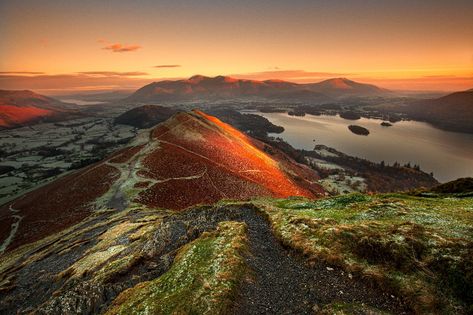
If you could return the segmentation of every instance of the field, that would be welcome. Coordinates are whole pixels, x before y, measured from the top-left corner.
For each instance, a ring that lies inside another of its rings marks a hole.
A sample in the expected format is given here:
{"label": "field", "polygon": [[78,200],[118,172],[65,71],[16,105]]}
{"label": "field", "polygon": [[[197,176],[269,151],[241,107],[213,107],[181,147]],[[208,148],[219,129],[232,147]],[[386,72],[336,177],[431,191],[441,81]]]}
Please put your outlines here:
{"label": "field", "polygon": [[112,119],[89,117],[58,123],[47,123],[26,127],[2,131],[0,135],[0,205],[34,188],[45,184],[69,171],[83,167],[100,160],[123,146],[137,134],[132,127],[112,124]]}

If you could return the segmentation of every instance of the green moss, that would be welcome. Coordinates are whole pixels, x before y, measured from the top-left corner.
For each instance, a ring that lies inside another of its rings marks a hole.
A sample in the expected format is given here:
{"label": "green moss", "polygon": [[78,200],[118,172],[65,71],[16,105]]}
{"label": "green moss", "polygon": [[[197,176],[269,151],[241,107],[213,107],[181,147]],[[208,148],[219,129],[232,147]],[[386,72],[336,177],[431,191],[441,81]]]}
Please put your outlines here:
{"label": "green moss", "polygon": [[67,275],[71,275],[71,277],[75,277],[79,278],[81,277],[90,271],[93,270],[102,265],[108,260],[113,257],[117,255],[121,252],[127,248],[123,245],[115,245],[107,248],[103,250],[97,251],[86,255],[76,262],[71,266],[60,274],[59,277],[63,277]]}
{"label": "green moss", "polygon": [[313,261],[323,260],[329,263],[343,267],[348,271],[370,280],[387,290],[403,297],[416,312],[431,312],[439,309],[446,313],[462,311],[466,313],[473,305],[473,258],[473,198],[426,198],[402,194],[388,194],[369,196],[354,194],[344,196],[315,201],[299,200],[279,200],[267,203],[262,207],[269,217],[276,235],[286,244],[304,253]]}
{"label": "green moss", "polygon": [[353,303],[342,303],[336,302],[329,304],[325,305],[322,309],[315,312],[316,315],[342,315],[361,314],[384,315],[388,315],[389,313],[379,310],[378,309],[361,304]]}
{"label": "green moss", "polygon": [[97,272],[94,278],[96,282],[102,283],[106,282],[110,280],[114,277],[119,274],[124,273],[129,270],[129,268],[135,264],[140,258],[139,256],[131,255],[126,256],[122,257],[110,262],[110,263],[104,265],[102,269]]}
{"label": "green moss", "polygon": [[245,268],[242,254],[246,250],[247,242],[244,224],[235,222],[222,222],[215,233],[205,233],[199,238],[183,247],[179,252],[170,270],[160,277],[154,280],[141,283],[121,293],[106,314],[221,314],[225,313],[239,283],[244,275]]}

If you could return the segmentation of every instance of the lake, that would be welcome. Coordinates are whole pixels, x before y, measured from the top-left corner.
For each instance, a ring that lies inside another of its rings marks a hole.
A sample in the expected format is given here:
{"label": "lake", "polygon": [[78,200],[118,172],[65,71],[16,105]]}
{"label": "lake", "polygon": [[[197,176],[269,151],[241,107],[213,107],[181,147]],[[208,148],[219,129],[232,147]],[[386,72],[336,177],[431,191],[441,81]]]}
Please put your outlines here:
{"label": "lake", "polygon": [[[307,115],[303,117],[290,116],[285,113],[264,113],[251,111],[266,118],[276,125],[284,126],[285,130],[282,134],[274,134],[273,136],[281,137],[295,148],[310,150],[317,144],[323,144],[336,149],[344,153],[377,162],[384,161],[390,164],[396,161],[403,163],[419,164],[422,170],[429,173],[433,172],[435,178],[441,182],[445,182],[462,177],[473,177],[473,135],[446,131],[436,128],[426,123],[414,121],[403,121],[394,123],[392,127],[384,127],[380,125],[383,120],[363,118],[356,120],[348,120],[335,116],[324,115],[320,116]],[[366,128],[371,132],[367,137],[354,134],[348,129],[348,125],[358,125]]]}

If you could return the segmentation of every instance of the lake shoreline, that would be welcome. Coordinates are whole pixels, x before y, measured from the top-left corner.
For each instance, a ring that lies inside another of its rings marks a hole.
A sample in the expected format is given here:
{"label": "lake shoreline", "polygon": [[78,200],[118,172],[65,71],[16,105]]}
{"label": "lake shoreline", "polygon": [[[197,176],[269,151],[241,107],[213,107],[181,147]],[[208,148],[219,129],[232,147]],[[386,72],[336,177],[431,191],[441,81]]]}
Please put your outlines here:
{"label": "lake shoreline", "polygon": [[409,120],[398,121],[388,128],[381,126],[383,120],[371,118],[359,118],[355,123],[371,131],[368,137],[361,137],[351,132],[348,128],[354,121],[341,118],[337,115],[319,115],[291,116],[286,113],[269,113],[252,110],[246,110],[241,112],[261,115],[274,124],[284,127],[285,131],[279,134],[271,134],[271,136],[282,138],[297,149],[312,150],[315,144],[323,144],[350,155],[366,159],[375,162],[398,163],[410,163],[420,165],[421,169],[434,175],[440,182],[444,182],[462,177],[473,176],[473,135],[439,129],[427,123]]}

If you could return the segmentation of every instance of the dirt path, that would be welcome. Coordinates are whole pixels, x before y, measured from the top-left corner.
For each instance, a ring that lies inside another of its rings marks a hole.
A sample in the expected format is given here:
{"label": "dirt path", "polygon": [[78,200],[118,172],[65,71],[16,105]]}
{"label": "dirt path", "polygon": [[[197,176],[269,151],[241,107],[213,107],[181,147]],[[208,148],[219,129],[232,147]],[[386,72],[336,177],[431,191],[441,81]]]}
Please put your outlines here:
{"label": "dirt path", "polygon": [[[141,282],[157,278],[169,270],[177,250],[198,237],[204,232],[214,230],[220,221],[241,221],[247,224],[251,255],[246,256],[247,265],[253,270],[253,281],[245,282],[240,289],[240,295],[235,298],[234,314],[315,314],[313,309],[335,301],[349,302],[354,301],[391,311],[395,314],[402,314],[402,307],[395,299],[367,287],[363,282],[350,278],[339,269],[329,269],[324,264],[314,268],[306,267],[303,259],[292,255],[282,246],[272,234],[269,224],[255,206],[237,204],[211,207],[198,207],[181,212],[165,215],[159,227],[152,233],[152,237],[137,247],[129,247],[130,253],[147,252],[150,256],[138,262],[124,273],[107,283],[95,282],[93,271],[77,282],[71,281],[65,286],[65,279],[58,280],[57,275],[66,270],[88,250],[98,242],[100,235],[123,220],[111,221],[107,213],[98,216],[92,220],[86,221],[70,232],[75,236],[69,240],[67,244],[61,244],[59,237],[40,249],[32,248],[32,253],[39,256],[47,253],[43,259],[36,260],[26,255],[24,263],[20,260],[4,275],[14,280],[14,287],[6,294],[0,294],[0,314],[13,314],[39,309],[38,313],[57,314],[71,313],[92,314],[103,313],[120,292]],[[128,214],[133,221],[139,220],[148,215],[146,212],[135,211]],[[69,246],[71,250],[63,250]]]}
{"label": "dirt path", "polygon": [[245,283],[241,289],[241,294],[234,313],[239,314],[314,314],[315,310],[319,309],[324,305],[335,301],[364,303],[377,308],[392,311],[397,314],[403,314],[402,307],[396,299],[371,288],[361,282],[350,279],[348,274],[339,269],[334,269],[325,265],[320,265],[313,268],[307,267],[303,260],[290,254],[277,240],[273,235],[267,222],[260,215],[250,215],[243,219],[247,223],[251,254],[247,259],[247,263],[253,271],[253,279]]}
{"label": "dirt path", "polygon": [[13,203],[9,205],[9,210],[12,214],[11,216],[15,221],[11,224],[11,228],[9,236],[0,244],[0,254],[2,254],[10,244],[13,240],[18,230],[20,223],[23,218],[23,216],[18,215],[19,210],[17,210],[12,207]]}

